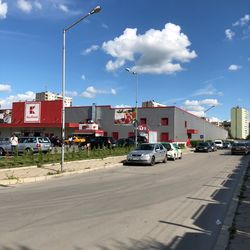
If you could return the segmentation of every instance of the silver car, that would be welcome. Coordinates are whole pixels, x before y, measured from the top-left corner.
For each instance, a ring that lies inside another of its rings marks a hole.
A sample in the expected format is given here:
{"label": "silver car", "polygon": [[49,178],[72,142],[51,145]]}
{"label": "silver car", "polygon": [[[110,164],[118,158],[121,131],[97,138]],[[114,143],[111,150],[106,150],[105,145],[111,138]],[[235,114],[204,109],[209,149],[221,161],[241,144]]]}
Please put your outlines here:
{"label": "silver car", "polygon": [[[18,153],[30,152],[37,153],[40,151],[44,153],[51,151],[52,147],[50,140],[46,137],[20,137],[18,140],[18,144],[17,149]],[[10,140],[5,140],[1,142],[0,143],[0,156],[4,156],[3,155],[12,153]]]}
{"label": "silver car", "polygon": [[147,164],[152,166],[157,162],[162,162],[166,163],[167,161],[167,151],[165,147],[162,144],[158,143],[145,143],[141,144],[134,150],[127,155],[127,159],[125,163],[126,164],[134,163]]}

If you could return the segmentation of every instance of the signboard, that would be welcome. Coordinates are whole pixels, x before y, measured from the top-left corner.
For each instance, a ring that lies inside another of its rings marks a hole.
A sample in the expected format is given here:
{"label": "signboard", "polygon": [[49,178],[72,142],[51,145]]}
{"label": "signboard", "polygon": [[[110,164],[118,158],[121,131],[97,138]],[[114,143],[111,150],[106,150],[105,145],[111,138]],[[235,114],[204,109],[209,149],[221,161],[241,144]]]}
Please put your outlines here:
{"label": "signboard", "polygon": [[114,122],[116,124],[128,125],[132,124],[136,117],[136,113],[134,108],[127,109],[127,108],[125,109],[115,109],[115,113]]}
{"label": "signboard", "polygon": [[200,135],[200,139],[204,139],[204,135]]}
{"label": "signboard", "polygon": [[39,102],[27,102],[26,101],[25,106],[24,123],[40,123],[41,109],[41,103]]}
{"label": "signboard", "polygon": [[7,124],[11,123],[12,111],[11,109],[4,109],[0,110],[0,123],[9,123]]}

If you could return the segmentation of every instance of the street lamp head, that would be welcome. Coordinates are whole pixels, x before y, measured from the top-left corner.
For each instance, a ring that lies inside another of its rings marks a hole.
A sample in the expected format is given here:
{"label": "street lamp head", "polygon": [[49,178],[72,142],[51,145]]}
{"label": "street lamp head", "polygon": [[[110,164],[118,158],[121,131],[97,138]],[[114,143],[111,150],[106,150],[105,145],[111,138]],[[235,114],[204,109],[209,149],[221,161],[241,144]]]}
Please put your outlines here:
{"label": "street lamp head", "polygon": [[95,8],[90,11],[90,13],[91,15],[97,13],[101,11],[101,7],[100,6],[96,6]]}
{"label": "street lamp head", "polygon": [[132,74],[136,75],[138,73],[134,71],[133,71],[129,68],[125,68],[126,71]]}

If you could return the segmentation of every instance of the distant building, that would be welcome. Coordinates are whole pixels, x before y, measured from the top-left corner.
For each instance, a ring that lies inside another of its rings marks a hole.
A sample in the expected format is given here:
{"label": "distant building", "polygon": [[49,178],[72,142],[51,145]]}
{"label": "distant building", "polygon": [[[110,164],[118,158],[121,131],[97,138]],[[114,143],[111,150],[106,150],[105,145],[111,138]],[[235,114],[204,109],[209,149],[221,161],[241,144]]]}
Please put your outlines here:
{"label": "distant building", "polygon": [[248,110],[245,109],[238,106],[237,107],[233,107],[231,110],[231,133],[233,138],[238,139],[246,139],[246,138],[249,134],[249,115]]}
{"label": "distant building", "polygon": [[[49,101],[58,100],[62,100],[62,95],[54,93],[48,91],[44,92],[36,93],[36,101]],[[71,107],[72,105],[72,98],[68,97],[65,97],[65,106],[67,107]]]}
{"label": "distant building", "polygon": [[166,107],[166,105],[158,103],[153,100],[149,100],[151,101],[146,101],[142,103],[142,107]]}

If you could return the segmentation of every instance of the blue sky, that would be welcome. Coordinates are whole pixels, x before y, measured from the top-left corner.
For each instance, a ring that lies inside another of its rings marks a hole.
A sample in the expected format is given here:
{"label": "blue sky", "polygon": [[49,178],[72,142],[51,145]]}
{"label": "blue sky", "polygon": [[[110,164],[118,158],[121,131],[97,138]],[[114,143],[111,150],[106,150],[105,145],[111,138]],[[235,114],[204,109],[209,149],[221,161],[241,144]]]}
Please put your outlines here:
{"label": "blue sky", "polygon": [[229,120],[231,107],[238,105],[250,110],[249,70],[250,66],[250,0],[212,0],[208,1],[192,0],[99,0],[0,0],[0,103],[2,108],[11,107],[12,101],[25,100],[33,100],[35,92],[41,92],[46,90],[57,93],[61,93],[62,43],[62,30],[98,5],[102,6],[102,11],[89,17],[67,32],[66,60],[66,95],[73,97],[73,105],[90,105],[94,102],[98,105],[110,105],[114,107],[135,106],[136,75],[127,72],[124,68],[129,68],[138,73],[138,103],[148,100],[153,100],[166,105],[174,105],[201,116],[212,105],[216,106],[205,114],[215,120]]}

